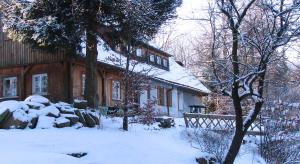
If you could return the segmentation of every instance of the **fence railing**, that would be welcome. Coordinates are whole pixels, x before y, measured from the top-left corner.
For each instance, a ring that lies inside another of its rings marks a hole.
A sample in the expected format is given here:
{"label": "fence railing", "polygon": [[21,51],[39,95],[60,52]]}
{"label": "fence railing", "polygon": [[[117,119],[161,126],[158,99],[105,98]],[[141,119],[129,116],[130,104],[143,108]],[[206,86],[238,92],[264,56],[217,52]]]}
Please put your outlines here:
{"label": "fence railing", "polygon": [[[190,113],[183,113],[185,124],[187,128],[191,127],[192,128],[198,128],[209,129],[215,131],[227,131],[234,130],[235,126],[235,116],[233,115],[220,115],[210,114]],[[251,125],[248,130],[247,135],[264,135],[264,128],[261,120],[258,120],[251,124]]]}

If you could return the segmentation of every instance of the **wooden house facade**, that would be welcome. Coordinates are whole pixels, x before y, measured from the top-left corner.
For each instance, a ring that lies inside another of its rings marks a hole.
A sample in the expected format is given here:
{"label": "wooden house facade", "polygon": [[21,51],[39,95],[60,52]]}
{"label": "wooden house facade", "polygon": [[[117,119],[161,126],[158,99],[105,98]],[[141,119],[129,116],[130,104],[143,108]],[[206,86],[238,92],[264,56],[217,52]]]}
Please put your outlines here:
{"label": "wooden house facade", "polygon": [[[22,100],[30,95],[37,94],[42,95],[54,101],[62,101],[71,102],[75,99],[83,99],[85,72],[85,65],[84,58],[80,57],[72,57],[62,52],[48,53],[41,50],[32,49],[28,44],[13,41],[7,37],[0,28],[0,101],[9,100]],[[170,110],[175,111],[170,115],[178,116],[180,109],[184,112],[189,105],[193,105],[201,103],[201,98],[209,93],[209,90],[203,86],[200,88],[194,87],[185,82],[180,83],[176,80],[169,80],[163,76],[153,79],[152,87],[154,88],[149,91],[145,91],[145,94],[140,95],[141,106],[150,95],[158,100],[157,107],[163,111]],[[97,69],[99,103],[104,106],[115,106],[120,100],[124,98],[120,82],[121,80],[120,73],[123,69],[112,64],[99,61]],[[171,77],[171,70],[174,66],[180,69],[178,64],[170,61],[170,55],[152,46],[145,44],[141,44],[136,50],[136,60],[147,60],[148,64],[156,67],[163,71]]]}

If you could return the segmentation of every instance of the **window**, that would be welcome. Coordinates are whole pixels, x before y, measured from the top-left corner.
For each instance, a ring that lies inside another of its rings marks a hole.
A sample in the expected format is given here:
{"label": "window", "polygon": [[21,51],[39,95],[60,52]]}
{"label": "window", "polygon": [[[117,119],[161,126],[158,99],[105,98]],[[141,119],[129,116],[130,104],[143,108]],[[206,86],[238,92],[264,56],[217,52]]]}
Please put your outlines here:
{"label": "window", "polygon": [[3,78],[3,97],[12,97],[17,96],[17,77],[10,77],[6,78]]}
{"label": "window", "polygon": [[161,106],[164,106],[164,102],[165,98],[164,93],[164,88],[163,87],[159,87],[158,85],[157,90],[157,104]]}
{"label": "window", "polygon": [[154,54],[150,54],[150,60],[151,62],[155,62],[155,55]]}
{"label": "window", "polygon": [[141,57],[142,55],[142,49],[138,48],[137,50],[136,48],[136,56]]}
{"label": "window", "polygon": [[121,98],[120,92],[121,90],[120,86],[120,82],[115,80],[113,80],[112,83],[112,99],[115,100],[120,100]]}
{"label": "window", "polygon": [[161,65],[161,57],[157,57],[157,64]]}
{"label": "window", "polygon": [[167,59],[163,59],[163,65],[164,67],[168,67],[168,63]]}
{"label": "window", "polygon": [[35,94],[40,94],[44,95],[47,94],[48,90],[48,78],[47,74],[37,74],[32,76],[32,93]]}
{"label": "window", "polygon": [[85,85],[86,75],[84,74],[82,74],[81,79],[81,86],[82,84],[81,88],[82,90],[82,95],[84,95],[85,89]]}

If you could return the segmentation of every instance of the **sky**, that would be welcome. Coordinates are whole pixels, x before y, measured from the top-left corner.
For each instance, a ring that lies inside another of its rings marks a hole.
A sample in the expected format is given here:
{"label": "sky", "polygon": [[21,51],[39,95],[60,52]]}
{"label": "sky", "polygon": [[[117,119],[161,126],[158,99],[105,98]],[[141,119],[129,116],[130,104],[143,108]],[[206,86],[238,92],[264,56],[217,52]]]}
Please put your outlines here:
{"label": "sky", "polygon": [[[190,38],[194,36],[197,36],[197,34],[201,34],[205,32],[203,26],[204,22],[202,21],[200,26],[200,22],[196,20],[191,20],[189,19],[196,18],[207,18],[207,13],[208,3],[213,0],[183,0],[183,4],[177,9],[177,13],[178,17],[166,26],[165,29],[173,31],[172,32],[172,36],[170,37],[180,37],[183,35],[188,38]],[[299,63],[298,51],[295,51],[294,49],[290,49],[286,52],[288,53],[288,57],[291,61]]]}

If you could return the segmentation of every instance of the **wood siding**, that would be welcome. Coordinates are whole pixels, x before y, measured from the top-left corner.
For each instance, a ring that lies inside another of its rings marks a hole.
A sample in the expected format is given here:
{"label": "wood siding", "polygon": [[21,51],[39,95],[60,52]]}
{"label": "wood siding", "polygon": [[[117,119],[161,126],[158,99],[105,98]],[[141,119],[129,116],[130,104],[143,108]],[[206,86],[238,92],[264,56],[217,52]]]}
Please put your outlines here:
{"label": "wood siding", "polygon": [[3,68],[27,65],[32,64],[50,63],[55,62],[62,61],[66,58],[65,54],[61,52],[53,53],[48,53],[44,51],[36,49],[32,49],[29,45],[17,42],[12,40],[8,38],[6,33],[2,32],[2,27],[0,22],[0,59],[1,57],[0,64],[0,68]]}

